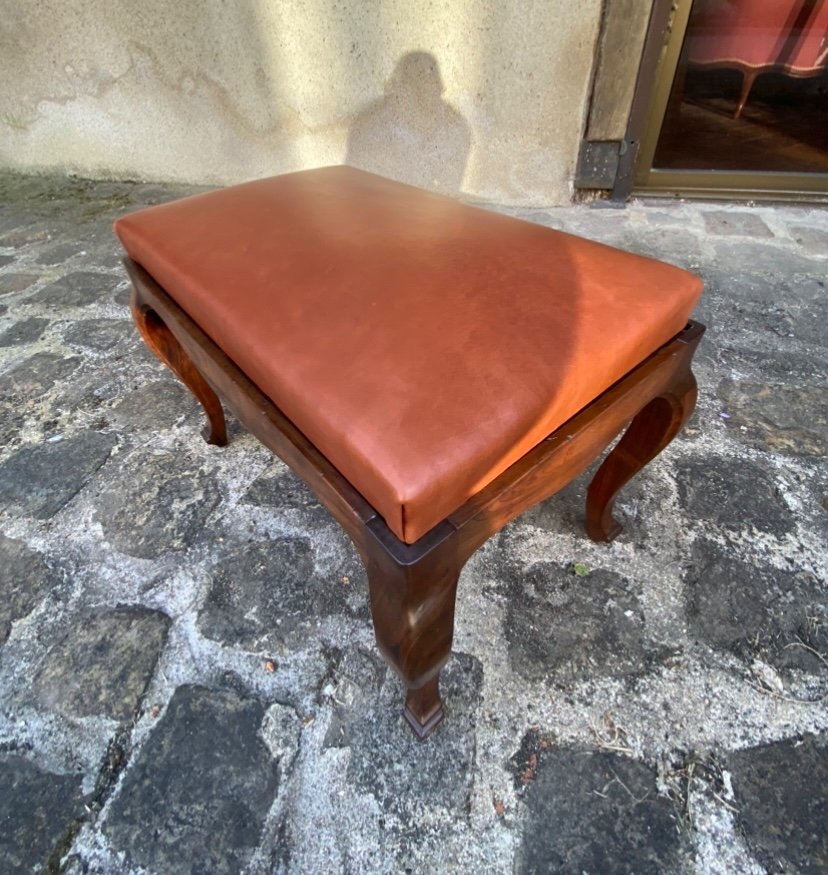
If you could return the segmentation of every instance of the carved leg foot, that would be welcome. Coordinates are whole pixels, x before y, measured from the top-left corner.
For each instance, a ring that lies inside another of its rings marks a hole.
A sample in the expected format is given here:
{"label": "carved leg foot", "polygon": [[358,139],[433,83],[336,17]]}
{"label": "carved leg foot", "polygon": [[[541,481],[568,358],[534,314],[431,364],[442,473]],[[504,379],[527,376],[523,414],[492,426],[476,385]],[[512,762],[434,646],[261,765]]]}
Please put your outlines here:
{"label": "carved leg foot", "polygon": [[408,689],[403,715],[419,739],[424,740],[445,717],[439,692],[439,676],[435,676],[418,689]]}
{"label": "carved leg foot", "polygon": [[444,715],[439,690],[439,673],[450,654],[453,635],[455,600],[459,569],[451,563],[444,565],[430,556],[412,565],[396,565],[388,555],[377,561],[366,559],[373,621],[377,643],[384,657],[401,676],[407,687],[404,717],[421,740],[426,738],[442,720]]}
{"label": "carved leg foot", "polygon": [[161,361],[169,367],[190,390],[200,402],[208,418],[208,427],[203,433],[207,442],[219,446],[227,445],[226,423],[220,400],[213,390],[194,366],[176,338],[156,313],[140,301],[137,291],[133,289],[130,305],[133,318],[143,339],[147,345]]}
{"label": "carved leg foot", "polygon": [[596,541],[611,541],[623,530],[612,514],[615,498],[622,487],[669,444],[681,429],[695,407],[696,393],[695,377],[690,372],[678,387],[670,393],[653,399],[634,418],[621,439],[597,471],[588,489],[587,498],[586,531],[590,538]]}

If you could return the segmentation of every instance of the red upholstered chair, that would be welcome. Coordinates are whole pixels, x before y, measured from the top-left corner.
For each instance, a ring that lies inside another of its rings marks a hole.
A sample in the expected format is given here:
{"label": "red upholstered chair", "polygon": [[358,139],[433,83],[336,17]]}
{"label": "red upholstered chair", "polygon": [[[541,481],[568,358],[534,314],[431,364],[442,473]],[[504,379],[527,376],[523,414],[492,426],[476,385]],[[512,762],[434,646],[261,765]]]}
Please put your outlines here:
{"label": "red upholstered chair", "polygon": [[757,76],[764,72],[778,71],[794,77],[806,77],[820,74],[825,70],[828,57],[828,2],[824,0],[696,0],[688,29],[687,46],[687,60],[690,65],[705,68],[732,68],[743,72],[743,83],[735,118],[740,116]]}

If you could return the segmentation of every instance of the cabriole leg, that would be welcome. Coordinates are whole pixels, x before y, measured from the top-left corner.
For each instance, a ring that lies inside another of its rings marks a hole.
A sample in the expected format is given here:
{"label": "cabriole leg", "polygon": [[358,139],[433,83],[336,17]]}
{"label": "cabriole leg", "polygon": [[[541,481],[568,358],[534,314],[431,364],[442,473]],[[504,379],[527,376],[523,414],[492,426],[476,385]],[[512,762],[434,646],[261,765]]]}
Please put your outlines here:
{"label": "cabriole leg", "polygon": [[696,398],[696,382],[689,370],[681,383],[666,394],[653,399],[635,416],[621,439],[600,466],[588,488],[587,497],[586,530],[590,538],[596,541],[612,541],[623,529],[612,514],[615,498],[622,487],[669,444],[682,428],[694,409]]}
{"label": "cabriole leg", "polygon": [[155,311],[141,302],[138,292],[133,288],[130,304],[132,316],[145,343],[162,362],[168,366],[189,389],[202,405],[208,420],[208,428],[203,434],[208,443],[220,446],[227,445],[226,423],[221,403],[217,395],[197,370],[176,338]]}

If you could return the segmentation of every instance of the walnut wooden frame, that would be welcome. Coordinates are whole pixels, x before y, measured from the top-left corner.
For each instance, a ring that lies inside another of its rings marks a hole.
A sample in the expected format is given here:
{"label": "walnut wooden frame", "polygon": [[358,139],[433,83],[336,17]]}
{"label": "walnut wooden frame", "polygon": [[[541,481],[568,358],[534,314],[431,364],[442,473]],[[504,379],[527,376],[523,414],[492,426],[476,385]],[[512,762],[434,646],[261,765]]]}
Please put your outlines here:
{"label": "walnut wooden frame", "polygon": [[152,351],[177,374],[203,405],[210,425],[205,439],[220,446],[227,441],[220,395],[243,424],[309,485],[355,543],[366,569],[375,634],[380,651],[401,676],[407,688],[404,715],[419,738],[427,737],[444,716],[437,680],[452,647],[456,590],[460,571],[470,556],[491,536],[524,511],[557,492],[596,459],[629,422],[629,427],[595,474],[587,493],[586,531],[596,541],[611,541],[622,529],[612,516],[613,500],[622,486],[672,441],[694,409],[697,388],[690,364],[705,327],[692,321],[679,333],[412,545],[399,540],[376,511],[340,473],[163,290],[139,264],[124,259],[133,284],[130,310],[141,334]]}

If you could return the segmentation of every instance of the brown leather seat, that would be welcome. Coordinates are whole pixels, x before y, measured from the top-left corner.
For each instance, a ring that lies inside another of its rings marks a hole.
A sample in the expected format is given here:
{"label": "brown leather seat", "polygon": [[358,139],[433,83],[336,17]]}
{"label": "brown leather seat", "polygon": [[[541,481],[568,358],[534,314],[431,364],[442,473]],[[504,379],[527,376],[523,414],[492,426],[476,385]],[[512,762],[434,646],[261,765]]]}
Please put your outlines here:
{"label": "brown leather seat", "polygon": [[116,231],[130,256],[142,266],[374,506],[401,540],[414,542],[546,436],[683,328],[701,291],[701,281],[681,269],[546,228],[471,207],[352,168],[330,167],[251,182],[135,212],[116,222]]}

